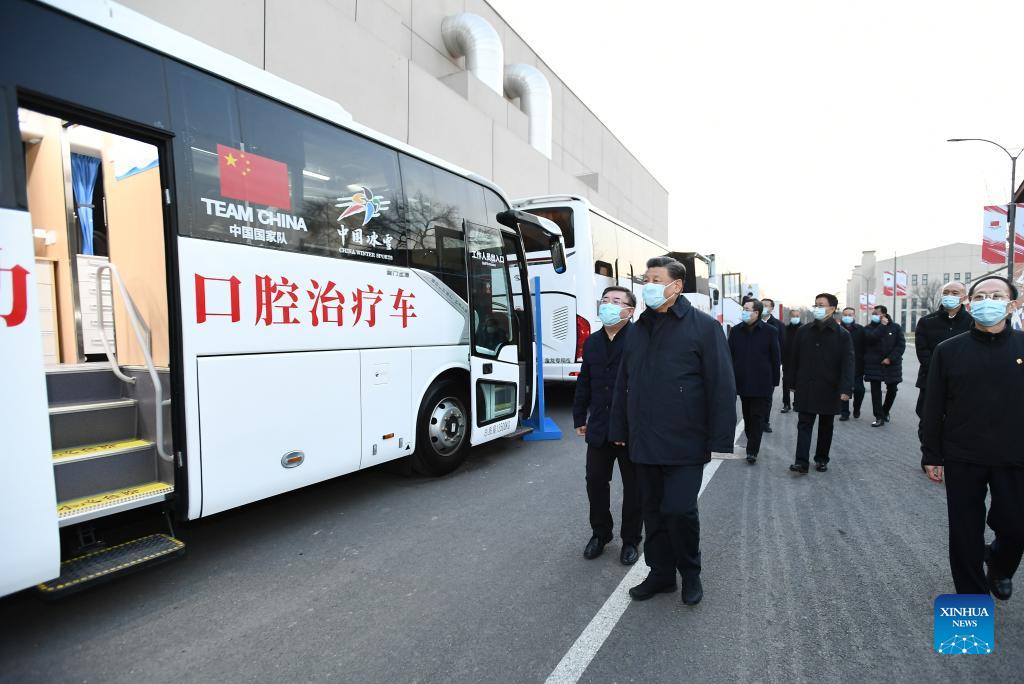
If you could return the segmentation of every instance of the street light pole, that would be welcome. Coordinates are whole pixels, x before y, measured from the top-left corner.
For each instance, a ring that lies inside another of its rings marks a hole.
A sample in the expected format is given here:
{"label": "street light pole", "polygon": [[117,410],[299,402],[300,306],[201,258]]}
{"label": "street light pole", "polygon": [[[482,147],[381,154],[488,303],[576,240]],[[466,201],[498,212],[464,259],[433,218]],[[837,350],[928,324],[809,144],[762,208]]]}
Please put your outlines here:
{"label": "street light pole", "polygon": [[968,138],[966,139],[948,139],[947,142],[956,142],[975,141],[988,143],[1000,148],[1011,159],[1011,171],[1010,200],[1007,208],[1008,234],[1009,239],[1007,257],[1007,279],[1012,283],[1014,278],[1014,267],[1016,232],[1015,225],[1016,206],[1015,202],[1016,182],[1015,178],[1017,158],[1024,152],[1024,148],[1015,155],[1011,154],[1003,145],[987,139]]}

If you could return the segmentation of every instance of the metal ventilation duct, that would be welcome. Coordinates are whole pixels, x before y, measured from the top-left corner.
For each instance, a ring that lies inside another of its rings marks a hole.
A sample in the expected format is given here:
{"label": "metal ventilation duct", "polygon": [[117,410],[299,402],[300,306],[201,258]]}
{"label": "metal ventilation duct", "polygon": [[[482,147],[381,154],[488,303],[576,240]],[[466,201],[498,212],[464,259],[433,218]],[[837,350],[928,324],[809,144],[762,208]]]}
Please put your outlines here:
{"label": "metal ventilation duct", "polygon": [[520,98],[521,108],[528,118],[529,127],[528,138],[532,146],[550,159],[552,155],[552,98],[550,84],[542,72],[535,67],[527,64],[513,64],[505,66],[504,75],[504,89],[511,96]]}
{"label": "metal ventilation duct", "polygon": [[466,69],[499,95],[503,95],[502,86],[502,69],[504,61],[503,46],[496,30],[482,17],[468,12],[449,16],[443,20],[441,29],[444,45],[452,57],[466,57]]}

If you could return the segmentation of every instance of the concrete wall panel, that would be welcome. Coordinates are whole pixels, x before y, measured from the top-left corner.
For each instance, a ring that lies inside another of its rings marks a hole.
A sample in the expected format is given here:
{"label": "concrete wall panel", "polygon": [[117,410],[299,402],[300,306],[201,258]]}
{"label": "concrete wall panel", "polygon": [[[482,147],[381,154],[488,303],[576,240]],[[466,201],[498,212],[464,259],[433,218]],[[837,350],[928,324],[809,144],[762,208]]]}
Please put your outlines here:
{"label": "concrete wall panel", "polygon": [[545,157],[515,135],[499,126],[495,126],[493,131],[494,139],[494,173],[493,180],[504,189],[507,195],[512,198],[543,194],[547,193],[549,188],[548,161]]}
{"label": "concrete wall panel", "polygon": [[402,55],[407,59],[411,59],[411,29],[403,23],[402,16],[400,12],[382,0],[365,0],[358,4],[356,13],[357,23],[395,52]]}
{"label": "concrete wall panel", "polygon": [[451,89],[412,63],[409,69],[409,143],[442,158],[486,177],[493,177],[492,152],[492,120],[478,111]]}
{"label": "concrete wall panel", "polygon": [[[465,0],[417,0],[412,3],[412,30],[441,54],[447,55],[441,34],[441,26],[443,19],[447,16],[460,13],[466,10]],[[460,66],[464,65],[464,58],[460,58],[459,62]]]}

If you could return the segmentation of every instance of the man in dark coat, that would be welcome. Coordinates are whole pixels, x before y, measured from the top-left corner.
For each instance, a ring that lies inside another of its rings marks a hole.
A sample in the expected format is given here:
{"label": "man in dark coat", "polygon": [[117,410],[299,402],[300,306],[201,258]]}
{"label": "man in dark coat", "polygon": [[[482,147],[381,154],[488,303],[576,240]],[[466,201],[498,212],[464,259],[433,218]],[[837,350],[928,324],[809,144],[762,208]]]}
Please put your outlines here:
{"label": "man in dark coat", "polygon": [[643,551],[651,572],[643,582],[629,590],[633,600],[646,600],[657,594],[676,590],[676,571],[682,574],[682,601],[693,606],[704,596],[700,579],[699,520],[697,502],[704,467],[713,452],[733,454],[736,392],[729,350],[720,325],[713,318],[695,309],[681,293],[686,274],[684,265],[666,256],[648,260],[643,295],[647,308],[630,331],[616,383],[608,439],[628,446],[636,469],[647,537]]}
{"label": "man in dark coat", "polygon": [[782,395],[783,401],[783,407],[780,412],[787,413],[792,411],[791,394],[795,389],[795,375],[792,365],[792,354],[797,332],[802,324],[802,318],[799,311],[791,308],[789,320],[782,339],[783,389]]}
{"label": "man in dark coat", "polygon": [[[763,307],[762,318],[764,322],[772,326],[775,330],[777,334],[781,353],[781,345],[785,332],[785,326],[778,318],[774,316],[775,304],[774,300],[767,298],[760,300]],[[771,433],[770,417],[773,400],[773,395],[769,395],[767,410],[764,415],[763,424],[763,431],[767,433]]]}
{"label": "man in dark coat", "polygon": [[610,487],[614,466],[617,460],[623,487],[622,513],[620,531],[622,542],[620,561],[627,566],[638,561],[642,529],[642,514],[633,465],[626,449],[608,442],[608,423],[614,387],[631,318],[636,305],[636,298],[628,288],[613,286],[604,290],[598,314],[604,324],[601,330],[589,337],[584,343],[581,368],[576,385],[573,410],[576,433],[587,438],[586,481],[589,504],[589,519],[594,534],[584,549],[584,558],[591,559],[598,557],[613,537],[614,522],[610,509]]}
{"label": "man in dark coat", "polygon": [[[967,331],[973,326],[973,320],[964,305],[967,289],[962,282],[952,281],[943,285],[941,305],[939,310],[926,316],[919,321],[915,331],[915,346],[918,359],[920,363],[916,387],[920,389],[915,412],[920,420],[923,416],[923,408],[925,401],[925,390],[931,356],[939,344],[945,340]],[[919,440],[921,437],[921,427],[919,422]]]}
{"label": "man in dark coat", "polygon": [[[1024,422],[1024,332],[1012,330],[1006,318],[1013,314],[1017,290],[1007,279],[990,275],[974,283],[968,294],[969,312],[974,320],[973,328],[940,344],[930,357],[922,425],[924,460],[928,477],[937,483],[945,479],[949,530],[949,561],[956,592],[967,594],[992,594],[999,600],[1008,600],[1012,593],[1012,579],[1024,552],[1024,452],[1017,437]],[[986,496],[992,497],[986,520],[996,537],[990,546],[985,546]]]}
{"label": "man in dark coat", "polygon": [[818,434],[814,459],[819,472],[827,471],[835,416],[840,413],[841,402],[849,400],[853,387],[854,355],[851,337],[833,318],[839,300],[832,294],[822,293],[815,298],[814,323],[801,327],[796,336],[793,352],[793,367],[796,378],[795,407],[799,415],[795,463],[790,466],[791,471],[803,474],[808,473],[811,437],[816,418],[818,423]]}
{"label": "man in dark coat", "polygon": [[[870,383],[871,389],[873,414],[875,419],[871,427],[880,427],[889,422],[891,408],[895,400],[899,384],[902,380],[902,359],[906,344],[902,328],[891,320],[884,305],[874,307],[870,324],[865,328],[864,377]],[[884,402],[882,396],[882,383],[886,385]]]}
{"label": "man in dark coat", "polygon": [[753,299],[743,305],[742,324],[731,329],[728,340],[735,377],[736,390],[740,398],[747,442],[746,450],[748,464],[756,464],[762,437],[764,415],[770,410],[770,399],[780,380],[780,362],[781,354],[777,332],[762,317],[762,302]]}
{"label": "man in dark coat", "polygon": [[[855,419],[860,417],[860,411],[865,394],[864,381],[864,354],[865,346],[864,327],[856,322],[856,311],[851,307],[846,307],[842,312],[841,325],[851,336],[853,345],[855,362],[854,375],[853,413]],[[846,400],[843,404],[839,421],[847,421],[850,417],[850,401]]]}

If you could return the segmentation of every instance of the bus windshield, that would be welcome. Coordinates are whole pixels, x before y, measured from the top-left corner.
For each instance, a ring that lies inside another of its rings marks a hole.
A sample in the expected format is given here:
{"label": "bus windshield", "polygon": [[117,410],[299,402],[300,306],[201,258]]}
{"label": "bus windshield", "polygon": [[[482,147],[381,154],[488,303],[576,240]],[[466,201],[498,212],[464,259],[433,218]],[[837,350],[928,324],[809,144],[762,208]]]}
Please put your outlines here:
{"label": "bus windshield", "polygon": [[[530,213],[553,221],[561,230],[564,240],[566,249],[574,248],[575,242],[572,209],[562,207],[552,208],[523,209]],[[525,252],[549,251],[549,242],[547,238],[540,230],[535,227],[524,225],[521,229]]]}

